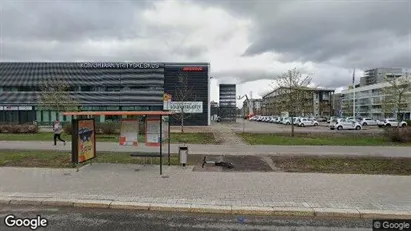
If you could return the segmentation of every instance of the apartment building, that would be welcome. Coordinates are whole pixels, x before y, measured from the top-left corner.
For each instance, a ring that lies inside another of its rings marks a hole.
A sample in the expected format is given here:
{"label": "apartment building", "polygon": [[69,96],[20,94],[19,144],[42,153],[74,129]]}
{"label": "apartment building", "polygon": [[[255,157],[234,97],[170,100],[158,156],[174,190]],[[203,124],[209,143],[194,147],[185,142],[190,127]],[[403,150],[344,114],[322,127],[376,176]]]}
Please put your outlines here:
{"label": "apartment building", "polygon": [[251,114],[250,113],[250,109],[248,104],[250,103],[251,104],[251,108],[254,114],[259,115],[263,113],[262,110],[263,110],[262,99],[249,99],[248,103],[247,100],[244,100],[243,104],[243,108],[245,111],[245,115]]}
{"label": "apartment building", "polygon": [[[305,87],[298,90],[302,94],[297,101],[295,110],[297,115],[306,116],[331,116],[332,112],[332,103],[331,99],[335,91],[334,89],[316,88],[311,88]],[[278,88],[263,97],[264,113],[266,115],[280,115],[281,112],[288,111],[289,107],[290,100],[289,89],[285,88]]]}
{"label": "apartment building", "polygon": [[385,77],[392,78],[396,78],[402,76],[403,71],[402,68],[376,68],[372,69],[369,69],[364,71],[364,77],[360,77],[360,86],[366,86],[385,82]]}
{"label": "apartment building", "polygon": [[[397,110],[393,106],[387,105],[387,99],[392,96],[386,94],[383,88],[390,87],[390,83],[386,82],[381,82],[376,84],[361,86],[358,88],[353,89],[343,90],[341,94],[343,116],[353,116],[354,98],[354,91],[355,93],[355,108],[356,116],[363,117],[369,117],[377,119],[381,119],[389,117],[396,117]],[[411,91],[405,93],[403,98],[405,102],[399,116],[405,119],[410,119],[411,105]]]}

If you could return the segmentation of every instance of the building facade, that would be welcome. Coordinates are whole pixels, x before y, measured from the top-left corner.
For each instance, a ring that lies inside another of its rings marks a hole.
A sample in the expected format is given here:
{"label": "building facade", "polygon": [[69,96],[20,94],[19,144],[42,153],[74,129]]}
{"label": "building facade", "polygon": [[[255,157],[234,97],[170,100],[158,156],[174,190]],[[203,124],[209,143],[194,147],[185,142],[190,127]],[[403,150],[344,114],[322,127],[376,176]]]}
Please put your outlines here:
{"label": "building facade", "polygon": [[[67,94],[81,105],[80,110],[85,111],[160,111],[164,109],[163,98],[165,92],[174,96],[179,89],[178,79],[182,75],[187,76],[188,84],[193,88],[193,95],[186,98],[191,104],[195,104],[196,109],[193,116],[185,120],[185,124],[203,126],[210,124],[209,83],[209,63],[144,63],[128,62],[104,63],[66,62],[62,63],[52,62],[0,62],[0,123],[31,123],[35,121],[39,124],[48,124],[57,119],[67,123],[71,118],[63,116],[56,111],[40,110],[39,103],[42,92],[42,83],[47,82],[65,83],[68,87]],[[104,122],[108,120],[117,120],[121,118],[100,116],[95,118],[97,122]],[[171,118],[170,120],[173,125],[179,122]],[[172,99],[172,104],[179,104]]]}
{"label": "building facade", "polygon": [[342,94],[340,93],[336,93],[331,95],[332,107],[332,111],[331,116],[335,116],[342,117],[343,110],[342,109]]}
{"label": "building facade", "polygon": [[236,120],[237,115],[236,106],[236,85],[234,84],[220,84],[219,87],[219,115],[221,119],[222,122],[235,122]]}
{"label": "building facade", "polygon": [[243,107],[245,115],[251,114],[250,113],[250,109],[252,110],[252,114],[259,115],[263,114],[262,107],[263,109],[262,104],[263,100],[261,99],[249,99],[249,101],[245,100],[243,102]]}
{"label": "building facade", "polygon": [[[389,117],[396,117],[397,108],[390,107],[388,98],[393,96],[387,94],[384,90],[385,88],[390,87],[390,83],[386,82],[382,82],[376,84],[368,85],[353,89],[343,90],[341,95],[343,115],[346,116],[353,116],[354,110],[354,91],[355,93],[355,116],[362,117],[368,117],[376,119],[381,119]],[[400,115],[403,119],[410,119],[411,105],[411,91],[404,92],[403,99],[404,104],[401,110]]]}
{"label": "building facade", "polygon": [[[304,87],[297,90],[301,93],[299,98],[296,102],[296,108],[293,109],[296,111],[297,116],[330,116],[332,113],[332,101],[331,103],[332,94],[334,94],[334,89],[309,88]],[[266,115],[280,115],[284,112],[289,112],[290,96],[289,89],[283,88],[278,88],[263,97],[264,113]]]}
{"label": "building facade", "polygon": [[403,72],[402,68],[373,68],[375,69],[370,69],[365,71],[364,73],[364,77],[360,77],[360,86],[364,86],[376,84],[384,82],[386,77],[393,77],[391,78],[399,77],[401,76]]}

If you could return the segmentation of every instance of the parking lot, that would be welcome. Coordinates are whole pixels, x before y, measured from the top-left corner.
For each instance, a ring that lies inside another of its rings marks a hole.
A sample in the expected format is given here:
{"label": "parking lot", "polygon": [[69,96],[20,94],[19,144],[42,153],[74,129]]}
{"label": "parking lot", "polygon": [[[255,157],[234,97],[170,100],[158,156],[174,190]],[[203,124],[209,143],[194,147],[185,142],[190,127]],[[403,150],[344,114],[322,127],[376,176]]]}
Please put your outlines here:
{"label": "parking lot", "polygon": [[[237,119],[237,123],[233,123],[228,125],[236,132],[242,132],[244,126],[244,131],[250,133],[283,133],[291,131],[291,125],[275,124],[276,123],[261,122],[245,120],[241,119]],[[385,130],[376,126],[363,126],[361,130],[330,130],[329,124],[325,122],[321,122],[318,126],[310,126],[302,127],[294,126],[295,132],[306,133],[327,133],[325,132],[334,133],[381,133]]]}

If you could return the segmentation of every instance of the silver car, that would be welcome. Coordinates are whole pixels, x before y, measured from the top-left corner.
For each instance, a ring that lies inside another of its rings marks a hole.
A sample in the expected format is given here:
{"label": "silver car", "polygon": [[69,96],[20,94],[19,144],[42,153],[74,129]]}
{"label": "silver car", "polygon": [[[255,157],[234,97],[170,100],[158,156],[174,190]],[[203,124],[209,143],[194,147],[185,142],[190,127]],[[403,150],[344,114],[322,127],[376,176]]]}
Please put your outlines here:
{"label": "silver car", "polygon": [[352,120],[342,119],[339,119],[331,121],[330,126],[329,126],[331,130],[337,129],[338,130],[361,130],[362,128],[361,124]]}

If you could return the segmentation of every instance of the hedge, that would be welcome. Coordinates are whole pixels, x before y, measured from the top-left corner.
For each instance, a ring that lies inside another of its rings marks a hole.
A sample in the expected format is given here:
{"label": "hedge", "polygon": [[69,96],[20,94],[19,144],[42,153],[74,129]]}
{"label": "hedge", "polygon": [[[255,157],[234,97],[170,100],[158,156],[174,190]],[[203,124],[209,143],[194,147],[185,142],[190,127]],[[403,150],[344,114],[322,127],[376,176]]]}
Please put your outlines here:
{"label": "hedge", "polygon": [[0,133],[6,133],[23,134],[21,133],[32,134],[37,133],[39,132],[39,128],[37,125],[29,124],[22,124],[24,125],[16,124],[0,124]]}

